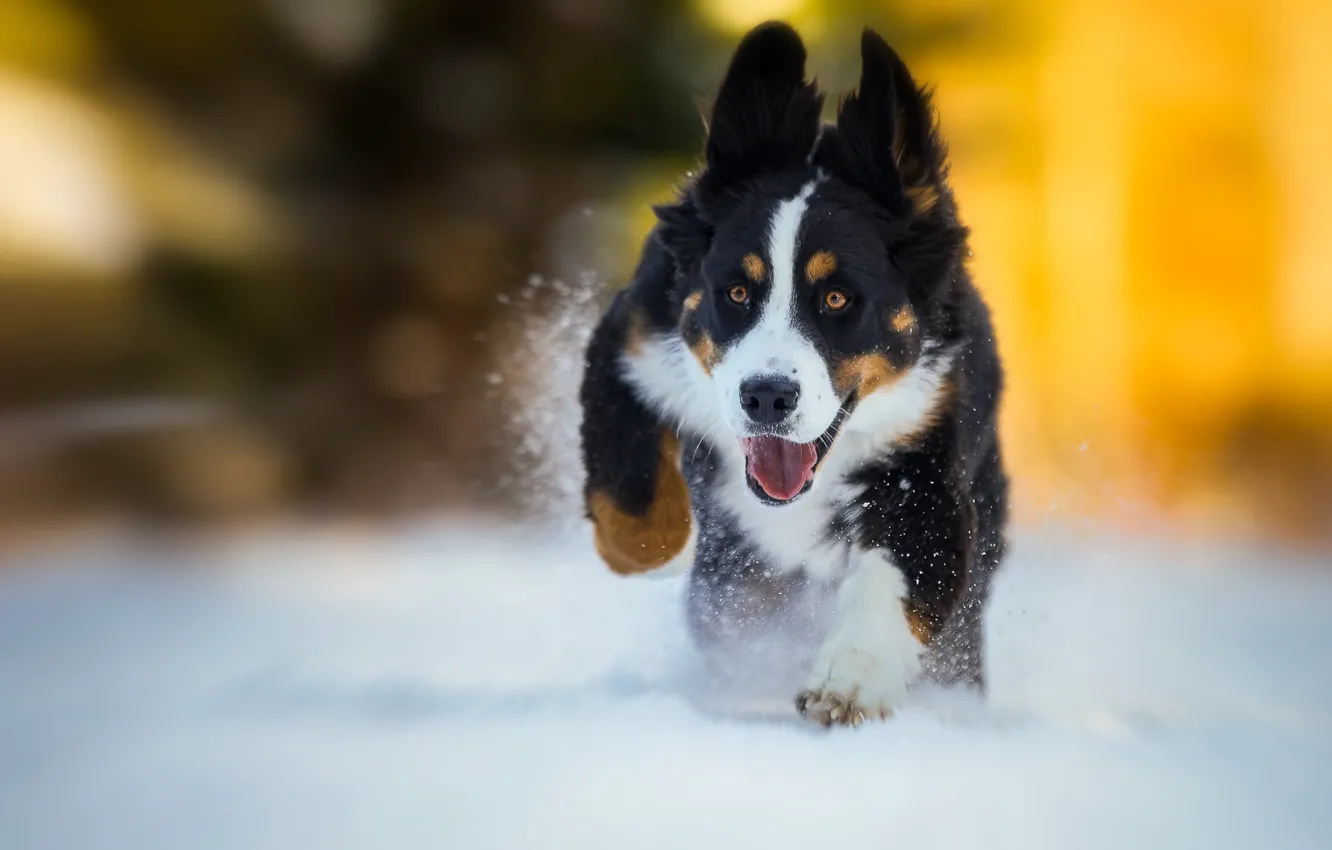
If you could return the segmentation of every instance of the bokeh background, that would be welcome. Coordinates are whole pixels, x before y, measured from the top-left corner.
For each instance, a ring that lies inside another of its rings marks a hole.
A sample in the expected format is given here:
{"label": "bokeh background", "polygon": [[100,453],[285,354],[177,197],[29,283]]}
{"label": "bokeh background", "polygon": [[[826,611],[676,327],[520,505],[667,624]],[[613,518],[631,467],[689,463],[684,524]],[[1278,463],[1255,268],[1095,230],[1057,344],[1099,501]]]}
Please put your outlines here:
{"label": "bokeh background", "polygon": [[607,288],[624,282],[656,202],[669,196],[700,150],[703,108],[740,33],[767,17],[793,21],[810,43],[812,72],[833,91],[855,84],[859,28],[875,25],[937,91],[963,217],[974,231],[972,269],[994,311],[1010,377],[1003,426],[1020,522],[1106,525],[1136,533],[1245,536],[1316,548],[1332,544],[1332,7],[1320,0],[914,0],[908,3],[861,0],[441,0],[4,0],[0,5],[0,548],[106,521],[193,527],[297,517],[360,519],[467,510],[516,514],[533,511],[535,455],[569,457],[570,424],[547,404],[576,371],[576,343]]}

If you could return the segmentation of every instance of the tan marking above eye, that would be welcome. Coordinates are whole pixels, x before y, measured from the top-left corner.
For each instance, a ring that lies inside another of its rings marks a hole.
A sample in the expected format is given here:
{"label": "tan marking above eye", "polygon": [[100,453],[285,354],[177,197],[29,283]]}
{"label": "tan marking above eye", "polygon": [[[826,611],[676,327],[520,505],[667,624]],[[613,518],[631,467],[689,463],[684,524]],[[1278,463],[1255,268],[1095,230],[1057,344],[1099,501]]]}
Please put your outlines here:
{"label": "tan marking above eye", "polygon": [[687,296],[683,302],[683,308],[687,311],[692,311],[697,309],[700,305],[703,295],[702,291],[695,291]]}
{"label": "tan marking above eye", "polygon": [[890,323],[893,330],[900,333],[906,332],[915,326],[916,320],[912,309],[909,305],[905,305],[895,311],[891,318]]}
{"label": "tan marking above eye", "polygon": [[834,289],[825,294],[824,303],[828,310],[839,311],[845,308],[849,302],[848,296],[840,290]]}
{"label": "tan marking above eye", "polygon": [[749,299],[749,295],[747,287],[738,284],[729,288],[727,292],[728,298],[735,303],[739,304],[743,304],[747,303]]}
{"label": "tan marking above eye", "polygon": [[766,274],[766,266],[764,262],[757,254],[751,253],[744,255],[742,261],[743,269],[749,279],[756,282],[762,280]]}
{"label": "tan marking above eye", "polygon": [[817,251],[808,261],[805,270],[806,279],[810,283],[816,283],[829,277],[837,268],[837,261],[834,255],[828,251]]}

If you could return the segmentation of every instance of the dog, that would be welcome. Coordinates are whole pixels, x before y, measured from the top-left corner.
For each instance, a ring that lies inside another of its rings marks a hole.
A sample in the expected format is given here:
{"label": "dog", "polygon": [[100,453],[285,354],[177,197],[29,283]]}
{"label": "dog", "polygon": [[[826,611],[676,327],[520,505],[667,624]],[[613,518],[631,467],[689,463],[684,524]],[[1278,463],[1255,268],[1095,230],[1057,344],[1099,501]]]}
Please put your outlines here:
{"label": "dog", "polygon": [[587,344],[580,398],[586,512],[600,557],[618,574],[644,573],[684,561],[689,567],[687,616],[692,637],[705,650],[754,638],[803,600],[818,599],[808,670],[793,696],[799,715],[828,727],[889,717],[915,683],[927,679],[984,690],[983,616],[991,581],[1005,553],[1008,485],[995,419],[1004,381],[989,310],[965,269],[968,231],[959,220],[931,95],[916,83],[898,54],[872,29],[863,31],[859,88],[841,99],[834,123],[822,120],[823,94],[805,78],[806,50],[797,32],[772,21],[750,31],[738,45],[713,104],[701,169],[687,181],[674,202],[660,206],[631,282],[613,298]]}

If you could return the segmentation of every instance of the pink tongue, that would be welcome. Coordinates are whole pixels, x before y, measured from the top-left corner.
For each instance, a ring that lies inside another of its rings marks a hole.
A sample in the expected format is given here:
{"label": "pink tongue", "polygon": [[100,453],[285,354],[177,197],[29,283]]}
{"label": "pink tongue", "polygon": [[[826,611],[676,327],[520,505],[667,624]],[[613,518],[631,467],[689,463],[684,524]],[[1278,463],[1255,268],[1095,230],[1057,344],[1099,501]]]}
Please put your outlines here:
{"label": "pink tongue", "polygon": [[815,443],[794,443],[771,435],[740,440],[748,461],[748,471],[771,498],[781,501],[787,501],[797,495],[812,476],[813,467],[817,458]]}

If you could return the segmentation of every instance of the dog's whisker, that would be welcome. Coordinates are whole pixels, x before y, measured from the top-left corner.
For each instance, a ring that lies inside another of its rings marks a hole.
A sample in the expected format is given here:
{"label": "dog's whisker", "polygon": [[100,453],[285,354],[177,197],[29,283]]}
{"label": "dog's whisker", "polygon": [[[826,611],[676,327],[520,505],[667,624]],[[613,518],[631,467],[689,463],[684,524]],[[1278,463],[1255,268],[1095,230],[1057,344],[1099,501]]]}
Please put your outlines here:
{"label": "dog's whisker", "polygon": [[[705,441],[717,427],[715,424],[713,426],[707,429],[699,440],[691,455],[690,462],[693,463],[696,459],[697,453]],[[710,447],[709,455],[705,455],[705,460],[710,457],[711,449]]]}

